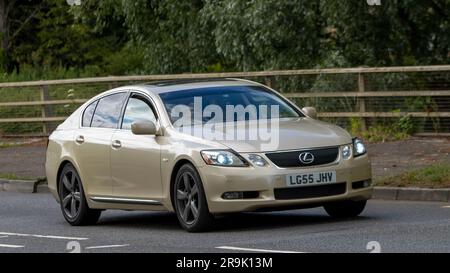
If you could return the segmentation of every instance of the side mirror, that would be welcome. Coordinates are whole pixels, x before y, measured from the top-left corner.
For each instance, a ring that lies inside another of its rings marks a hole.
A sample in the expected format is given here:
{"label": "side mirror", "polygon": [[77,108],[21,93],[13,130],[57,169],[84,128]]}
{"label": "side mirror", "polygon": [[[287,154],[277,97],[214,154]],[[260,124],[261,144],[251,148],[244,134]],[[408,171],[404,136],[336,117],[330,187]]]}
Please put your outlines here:
{"label": "side mirror", "polygon": [[302,111],[309,117],[313,119],[316,119],[317,117],[317,112],[315,107],[305,107],[301,109],[303,110]]}
{"label": "side mirror", "polygon": [[136,121],[131,124],[131,130],[133,134],[138,135],[156,135],[157,129],[155,123],[151,121],[143,120],[138,120],[140,121]]}

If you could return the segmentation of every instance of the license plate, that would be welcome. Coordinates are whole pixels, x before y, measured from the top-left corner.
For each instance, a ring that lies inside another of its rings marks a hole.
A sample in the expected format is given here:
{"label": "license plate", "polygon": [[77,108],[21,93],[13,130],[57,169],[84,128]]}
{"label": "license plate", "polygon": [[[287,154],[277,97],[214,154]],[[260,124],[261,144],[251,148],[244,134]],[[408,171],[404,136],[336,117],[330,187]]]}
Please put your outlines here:
{"label": "license plate", "polygon": [[288,175],[286,175],[286,183],[288,187],[296,187],[303,186],[318,185],[336,183],[336,172],[334,171],[330,171],[328,172],[320,172],[300,174]]}

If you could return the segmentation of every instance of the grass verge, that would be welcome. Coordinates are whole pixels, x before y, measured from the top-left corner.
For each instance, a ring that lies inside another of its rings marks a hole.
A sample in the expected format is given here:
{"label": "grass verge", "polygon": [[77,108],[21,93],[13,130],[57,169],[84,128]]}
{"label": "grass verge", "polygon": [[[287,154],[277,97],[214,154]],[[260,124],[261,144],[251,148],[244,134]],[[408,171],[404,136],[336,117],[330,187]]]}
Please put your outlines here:
{"label": "grass verge", "polygon": [[26,176],[19,176],[15,174],[11,173],[0,173],[0,179],[15,180],[36,180],[39,178],[35,178]]}
{"label": "grass verge", "polygon": [[0,142],[0,149],[5,148],[17,147],[25,145],[27,143],[12,143]]}
{"label": "grass verge", "polygon": [[375,180],[377,186],[400,187],[409,187],[432,188],[450,188],[450,163],[441,163],[429,166],[419,169],[392,176],[384,177]]}

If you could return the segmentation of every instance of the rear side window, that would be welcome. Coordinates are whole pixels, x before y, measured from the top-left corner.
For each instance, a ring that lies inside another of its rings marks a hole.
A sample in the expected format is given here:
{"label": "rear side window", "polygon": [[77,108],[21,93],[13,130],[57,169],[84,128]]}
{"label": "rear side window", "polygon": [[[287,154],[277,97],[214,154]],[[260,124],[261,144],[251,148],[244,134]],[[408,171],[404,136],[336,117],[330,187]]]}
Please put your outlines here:
{"label": "rear side window", "polygon": [[92,120],[91,127],[108,128],[117,128],[121,113],[121,110],[126,97],[126,93],[118,93],[111,95],[107,96],[99,100],[98,104],[96,109]]}
{"label": "rear side window", "polygon": [[99,101],[96,101],[92,103],[87,107],[85,108],[82,121],[82,126],[85,127],[90,127],[93,115],[98,102]]}

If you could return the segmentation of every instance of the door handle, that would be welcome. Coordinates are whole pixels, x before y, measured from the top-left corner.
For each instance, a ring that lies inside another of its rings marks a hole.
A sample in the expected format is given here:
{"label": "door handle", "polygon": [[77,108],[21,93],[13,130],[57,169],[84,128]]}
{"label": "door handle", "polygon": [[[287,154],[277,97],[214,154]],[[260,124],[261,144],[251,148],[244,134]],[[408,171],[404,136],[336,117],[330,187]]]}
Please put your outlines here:
{"label": "door handle", "polygon": [[81,135],[79,136],[75,139],[76,143],[80,144],[84,143],[85,139],[84,141],[84,136]]}
{"label": "door handle", "polygon": [[120,141],[118,140],[114,140],[112,143],[112,147],[116,149],[122,148],[120,147],[122,146]]}

